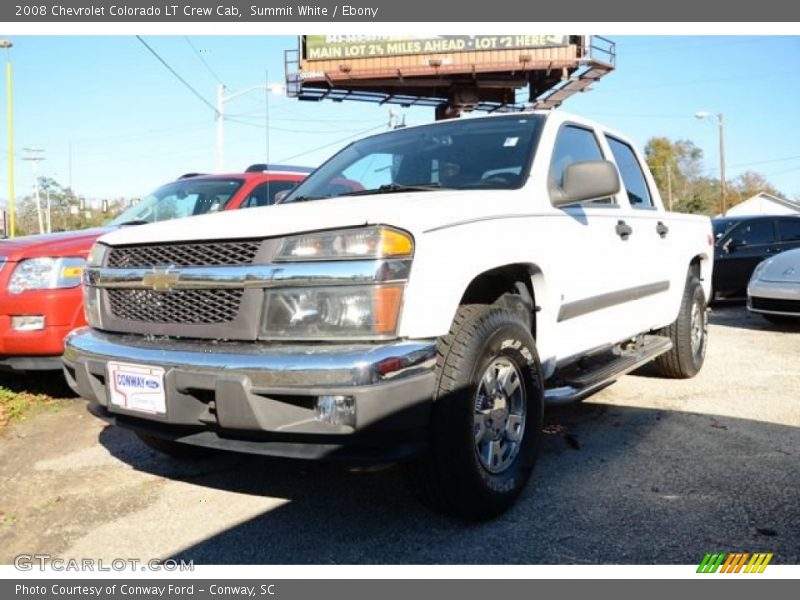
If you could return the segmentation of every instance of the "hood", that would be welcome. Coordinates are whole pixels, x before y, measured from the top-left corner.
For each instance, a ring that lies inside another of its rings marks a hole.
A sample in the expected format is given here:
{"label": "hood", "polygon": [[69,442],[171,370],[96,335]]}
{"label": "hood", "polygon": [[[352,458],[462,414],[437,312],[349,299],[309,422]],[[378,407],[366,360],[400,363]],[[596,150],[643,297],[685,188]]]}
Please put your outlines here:
{"label": "hood", "polygon": [[78,256],[85,257],[96,239],[102,235],[114,230],[111,228],[93,228],[84,230],[37,235],[26,236],[0,241],[0,256],[5,256],[8,262],[18,262],[23,259],[29,258],[48,257]]}
{"label": "hood", "polygon": [[404,229],[418,236],[431,229],[494,215],[503,215],[533,212],[529,195],[519,190],[469,190],[395,193],[336,198],[241,210],[227,211],[172,221],[121,229],[103,237],[101,241],[110,245],[118,245],[180,241],[259,238],[286,235],[310,231],[376,224],[384,224]]}
{"label": "hood", "polygon": [[800,249],[797,249],[784,252],[768,260],[759,275],[760,280],[769,282],[792,283],[800,283]]}

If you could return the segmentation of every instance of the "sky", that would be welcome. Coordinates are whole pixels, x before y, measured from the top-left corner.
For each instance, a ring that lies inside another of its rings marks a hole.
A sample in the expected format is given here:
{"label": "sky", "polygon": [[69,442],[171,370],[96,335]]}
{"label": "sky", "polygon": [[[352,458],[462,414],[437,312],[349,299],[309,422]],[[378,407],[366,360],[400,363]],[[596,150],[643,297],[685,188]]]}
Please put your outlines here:
{"label": "sky", "polygon": [[[33,162],[23,160],[24,148],[40,148],[45,159],[39,163],[39,174],[53,178],[88,198],[140,197],[184,173],[215,171],[216,128],[213,108],[219,83],[225,83],[228,95],[261,86],[225,103],[224,171],[241,171],[250,164],[266,161],[315,166],[353,139],[388,128],[389,107],[357,102],[303,102],[263,90],[264,83],[284,83],[284,50],[297,47],[297,36],[141,36],[174,72],[170,71],[136,36],[4,36],[15,44],[8,55],[13,65],[16,197],[33,192]],[[617,68],[586,93],[568,99],[561,108],[600,121],[633,139],[642,148],[652,135],[691,140],[703,150],[706,175],[719,177],[718,129],[715,119],[698,120],[693,116],[699,111],[724,114],[728,180],[747,170],[757,170],[789,198],[800,198],[800,111],[796,108],[800,92],[800,37],[772,36],[616,36]],[[8,196],[6,118],[0,119],[0,199]],[[409,125],[433,121],[433,108],[399,109]],[[0,94],[4,118],[7,96],[3,85]]]}

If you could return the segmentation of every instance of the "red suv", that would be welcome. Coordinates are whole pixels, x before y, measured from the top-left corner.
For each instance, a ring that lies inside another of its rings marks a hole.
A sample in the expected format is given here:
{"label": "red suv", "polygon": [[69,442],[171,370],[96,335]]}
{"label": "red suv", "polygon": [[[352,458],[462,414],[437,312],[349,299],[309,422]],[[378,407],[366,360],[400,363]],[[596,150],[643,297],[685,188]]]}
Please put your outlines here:
{"label": "red suv", "polygon": [[253,165],[244,173],[221,175],[187,175],[158,189],[108,223],[106,227],[86,230],[24,237],[0,241],[0,370],[60,370],[64,336],[72,330],[85,324],[80,286],[85,259],[95,240],[115,227],[130,226],[218,211],[270,205],[274,203],[276,194],[293,187],[310,172],[310,168],[267,165]]}

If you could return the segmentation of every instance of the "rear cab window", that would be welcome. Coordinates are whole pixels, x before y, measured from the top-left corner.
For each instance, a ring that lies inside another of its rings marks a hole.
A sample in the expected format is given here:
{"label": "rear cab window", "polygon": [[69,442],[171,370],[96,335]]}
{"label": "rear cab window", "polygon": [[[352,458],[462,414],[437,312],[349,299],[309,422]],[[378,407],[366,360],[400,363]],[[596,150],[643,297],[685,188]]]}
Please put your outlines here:
{"label": "rear cab window", "polygon": [[635,209],[650,209],[654,207],[649,187],[640,163],[630,145],[606,134],[606,138],[620,174],[623,186],[627,194],[631,207]]}

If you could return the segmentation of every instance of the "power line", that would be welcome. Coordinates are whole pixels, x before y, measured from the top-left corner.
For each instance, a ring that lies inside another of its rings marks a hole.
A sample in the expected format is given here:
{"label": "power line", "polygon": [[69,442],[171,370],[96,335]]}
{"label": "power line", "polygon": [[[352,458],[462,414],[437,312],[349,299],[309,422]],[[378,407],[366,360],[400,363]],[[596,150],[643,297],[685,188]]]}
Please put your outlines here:
{"label": "power line", "polygon": [[142,139],[150,137],[157,137],[168,133],[195,128],[209,125],[208,119],[200,121],[196,121],[159,129],[147,130],[136,133],[126,134],[120,134],[102,137],[84,138],[72,139],[73,143],[88,144],[100,143],[114,141]]}
{"label": "power line", "polygon": [[137,35],[135,36],[160,62],[202,102],[210,108],[216,115],[217,109],[209,102],[193,87],[174,70],[152,47],[145,42],[141,36]]}
{"label": "power line", "polygon": [[226,85],[225,84],[212,68],[211,68],[191,41],[188,36],[183,36],[185,40],[192,49],[197,57],[201,62],[216,81],[222,85]]}
{"label": "power line", "polygon": [[732,168],[744,166],[748,166],[765,164],[795,160],[800,159],[800,155],[794,156],[758,161],[743,163],[741,163],[730,165]]}
{"label": "power line", "polygon": [[384,123],[375,127],[360,131],[352,135],[342,138],[321,146],[290,156],[282,158],[276,162],[281,163],[301,157],[312,153],[341,143],[377,130],[386,128]]}
{"label": "power line", "polygon": [[619,88],[593,88],[594,92],[613,93],[636,91],[652,89],[676,87],[717,83],[722,83],[738,81],[769,78],[778,76],[795,75],[799,72],[796,68],[791,70],[781,71],[743,76],[699,79],[694,80],[678,81],[640,86]]}
{"label": "power line", "polygon": [[[343,128],[321,130],[301,129],[297,129],[277,127],[270,125],[269,128],[272,131],[276,131],[292,133],[323,134],[340,133],[349,129]],[[263,123],[256,123],[249,121],[230,117],[226,117],[226,121],[254,128],[265,129],[267,126]]]}

